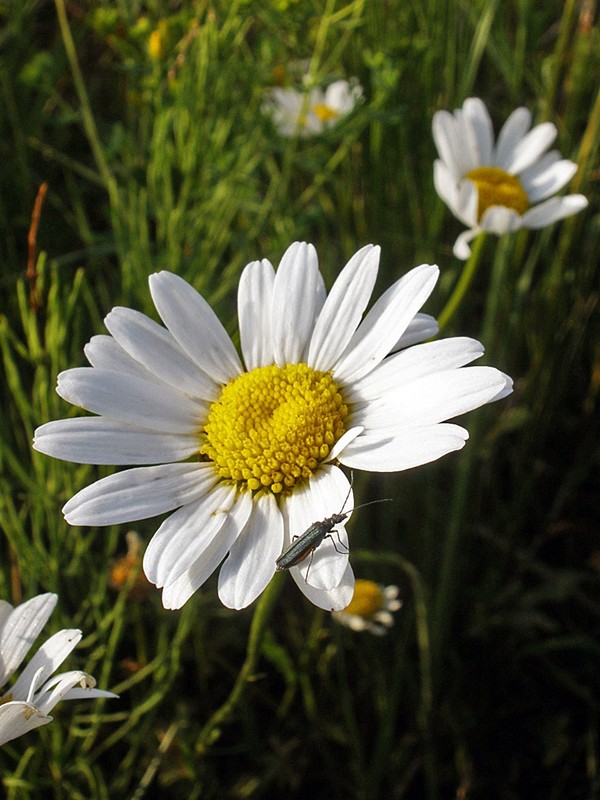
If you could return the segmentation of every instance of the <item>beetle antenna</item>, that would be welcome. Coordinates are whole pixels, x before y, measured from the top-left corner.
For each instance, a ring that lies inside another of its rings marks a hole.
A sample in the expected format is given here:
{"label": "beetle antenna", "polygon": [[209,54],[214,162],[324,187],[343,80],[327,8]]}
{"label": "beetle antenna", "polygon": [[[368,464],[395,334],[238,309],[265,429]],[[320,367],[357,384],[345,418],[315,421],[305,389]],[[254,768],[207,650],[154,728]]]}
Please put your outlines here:
{"label": "beetle antenna", "polygon": [[384,498],[382,499],[372,500],[354,507],[351,511],[373,504],[385,502],[389,502],[393,501],[393,498]]}
{"label": "beetle antenna", "polygon": [[347,495],[346,496],[341,509],[340,513],[343,513],[343,510],[349,497],[353,487],[353,471],[351,471],[350,476],[350,484]]}

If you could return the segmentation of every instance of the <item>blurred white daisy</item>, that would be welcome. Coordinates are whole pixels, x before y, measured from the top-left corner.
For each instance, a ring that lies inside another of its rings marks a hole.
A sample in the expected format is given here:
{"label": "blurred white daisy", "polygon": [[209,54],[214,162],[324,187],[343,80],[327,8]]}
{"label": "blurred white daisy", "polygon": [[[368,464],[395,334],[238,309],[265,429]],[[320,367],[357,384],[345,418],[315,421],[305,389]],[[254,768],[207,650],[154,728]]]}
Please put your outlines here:
{"label": "blurred white daisy", "polygon": [[[0,698],[0,745],[20,736],[33,729],[49,723],[54,718],[48,714],[60,700],[85,699],[104,697],[113,698],[118,696],[110,692],[95,689],[95,679],[83,671],[71,671],[50,677],[80,641],[82,635],[80,630],[71,629],[58,632],[43,644],[14,683]],[[37,596],[14,608],[7,602],[0,599],[0,688],[4,687],[24,658],[50,616],[57,602],[56,594],[47,593]]]}
{"label": "blurred white daisy", "polygon": [[393,613],[401,607],[402,603],[398,598],[399,591],[397,586],[393,585],[385,586],[366,579],[357,579],[355,583],[354,594],[349,605],[341,611],[333,611],[332,615],[335,621],[357,632],[367,631],[375,635],[384,635],[394,622]]}
{"label": "blurred white daisy", "polygon": [[[510,393],[513,381],[493,367],[464,367],[483,353],[483,347],[473,339],[455,338],[399,349],[436,334],[435,320],[417,312],[432,291],[439,273],[437,266],[421,265],[393,284],[362,319],[377,277],[380,248],[366,245],[349,260],[327,297],[314,246],[295,242],[285,253],[276,273],[269,260],[251,262],[243,271],[238,288],[238,311],[243,364],[225,330],[205,300],[184,279],[165,271],[150,276],[150,292],[165,327],[129,308],[114,308],[104,320],[111,336],[94,336],[84,351],[92,367],[71,369],[59,374],[57,390],[62,398],[100,416],[73,418],[47,423],[36,430],[34,447],[41,452],[78,463],[140,465],[102,479],[79,492],[62,509],[72,525],[113,525],[171,512],[147,546],[142,567],[150,581],[162,589],[165,608],[180,608],[226,557],[219,574],[218,593],[225,606],[240,609],[252,602],[273,578],[276,558],[311,524],[353,505],[351,486],[341,467],[386,472],[408,469],[462,448],[469,434],[463,427],[442,422]],[[342,549],[329,539],[291,572],[301,590],[315,604],[330,611],[343,608],[351,601],[354,579],[348,561],[345,527],[340,525]]]}
{"label": "blurred white daisy", "polygon": [[454,114],[444,110],[433,114],[433,136],[440,158],[434,163],[434,181],[437,192],[451,210],[469,229],[458,237],[454,246],[454,255],[461,260],[470,256],[469,242],[482,231],[500,235],[523,228],[538,229],[578,212],[587,206],[587,199],[582,195],[553,196],[567,184],[576,172],[577,164],[562,158],[557,150],[546,152],[557,136],[557,127],[548,121],[531,128],[531,112],[523,106],[512,112],[501,130],[495,144],[491,118],[483,102],[478,98],[468,98]]}
{"label": "blurred white daisy", "polygon": [[282,136],[289,137],[295,136],[306,137],[318,135],[333,127],[344,117],[351,113],[355,107],[363,98],[362,88],[356,79],[335,81],[324,90],[319,87],[303,92],[288,88],[275,87],[267,90],[264,111],[271,116],[275,126]]}

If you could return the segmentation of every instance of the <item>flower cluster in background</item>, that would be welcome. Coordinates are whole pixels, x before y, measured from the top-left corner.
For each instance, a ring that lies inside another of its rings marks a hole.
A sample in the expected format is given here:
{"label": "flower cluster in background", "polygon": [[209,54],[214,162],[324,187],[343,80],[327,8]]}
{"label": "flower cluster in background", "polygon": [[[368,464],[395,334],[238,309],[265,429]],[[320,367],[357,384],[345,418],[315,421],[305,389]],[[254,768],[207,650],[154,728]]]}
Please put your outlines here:
{"label": "flower cluster in background", "polygon": [[285,137],[309,137],[318,135],[335,126],[345,117],[349,115],[363,99],[363,91],[357,79],[348,80],[341,79],[330,84],[324,89],[316,87],[306,91],[300,91],[290,88],[274,87],[267,90],[263,108],[265,113],[270,116],[279,134]]}
{"label": "flower cluster in background", "polygon": [[469,242],[481,231],[501,235],[523,228],[543,228],[556,221],[574,214],[586,207],[587,199],[581,194],[554,197],[574,176],[578,165],[561,157],[557,149],[547,152],[557,135],[557,128],[550,121],[531,128],[531,112],[525,107],[518,108],[510,115],[501,130],[495,143],[491,118],[483,102],[478,98],[468,98],[454,114],[444,110],[436,112],[433,119],[433,136],[440,158],[434,163],[434,181],[437,192],[457,218],[470,228],[456,239],[453,251],[457,258],[466,259],[470,256]]}
{"label": "flower cluster in background", "polygon": [[[0,698],[0,745],[20,736],[33,729],[48,724],[54,718],[49,714],[60,700],[104,698],[115,698],[115,694],[95,688],[95,680],[91,675],[78,670],[52,675],[81,640],[81,631],[74,629],[57,632],[41,646],[18,678]],[[0,599],[0,688],[4,687],[22,662],[55,608],[58,597],[54,594],[49,593],[36,596],[14,608],[7,602]]]}
{"label": "flower cluster in background", "polygon": [[380,636],[385,634],[394,622],[393,613],[399,610],[402,605],[402,601],[398,599],[399,590],[396,585],[385,586],[370,580],[356,579],[353,597],[349,605],[343,610],[332,612],[333,619],[340,624],[356,632],[368,632]]}

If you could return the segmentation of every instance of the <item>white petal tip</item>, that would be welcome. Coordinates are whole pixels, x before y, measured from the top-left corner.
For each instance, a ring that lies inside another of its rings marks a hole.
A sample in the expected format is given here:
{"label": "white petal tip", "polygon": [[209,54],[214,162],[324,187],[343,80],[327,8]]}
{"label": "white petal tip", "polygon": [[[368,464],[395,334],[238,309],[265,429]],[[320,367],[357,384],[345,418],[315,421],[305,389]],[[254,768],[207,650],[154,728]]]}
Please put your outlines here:
{"label": "white petal tip", "polygon": [[345,432],[333,446],[328,458],[329,462],[337,458],[344,449],[346,447],[365,430],[363,426],[356,426]]}

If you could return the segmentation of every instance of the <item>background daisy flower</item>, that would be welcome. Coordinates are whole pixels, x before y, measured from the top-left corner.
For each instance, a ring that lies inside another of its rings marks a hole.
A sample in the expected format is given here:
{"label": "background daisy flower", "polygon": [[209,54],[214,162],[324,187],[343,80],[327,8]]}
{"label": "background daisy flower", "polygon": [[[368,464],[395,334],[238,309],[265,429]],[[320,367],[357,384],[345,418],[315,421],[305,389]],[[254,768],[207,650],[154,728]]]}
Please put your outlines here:
{"label": "background daisy flower", "polygon": [[502,128],[495,144],[491,118],[483,102],[478,98],[468,98],[454,114],[444,110],[435,113],[433,119],[433,136],[440,158],[434,162],[434,180],[436,191],[452,211],[469,229],[458,237],[453,248],[456,258],[467,259],[470,254],[469,242],[482,231],[500,235],[523,228],[537,229],[574,214],[587,206],[587,199],[581,194],[553,197],[571,180],[578,166],[570,160],[560,158],[558,150],[547,151],[556,137],[558,131],[552,123],[546,122],[531,128],[531,112],[525,107],[518,108],[511,114]]}
{"label": "background daisy flower", "polygon": [[[86,673],[76,670],[50,677],[55,670],[65,659],[81,639],[81,631],[72,629],[59,631],[43,644],[13,685],[0,698],[0,745],[20,736],[33,729],[49,723],[54,718],[48,714],[60,700],[118,697],[113,693],[93,688],[95,684],[94,678]],[[14,608],[7,602],[0,599],[0,688],[4,687],[21,663],[53,611],[58,599],[55,594],[48,593],[37,596]]]}
{"label": "background daisy flower", "polygon": [[403,602],[398,599],[399,589],[394,585],[385,586],[370,580],[358,579],[355,582],[354,594],[351,602],[344,610],[332,612],[332,616],[335,621],[357,632],[367,631],[375,635],[384,635],[394,622],[393,613],[401,608]]}
{"label": "background daisy flower", "polygon": [[272,117],[274,125],[282,136],[289,137],[295,136],[308,137],[321,134],[326,130],[333,127],[344,117],[351,113],[363,97],[362,87],[354,77],[351,81],[339,80],[332,83],[324,90],[317,87],[305,92],[289,88],[274,87],[268,90],[264,110]]}
{"label": "background daisy flower", "polygon": [[[276,273],[269,260],[251,262],[243,271],[237,292],[242,361],[221,323],[204,299],[183,279],[166,271],[150,276],[150,292],[165,328],[135,310],[115,307],[104,320],[111,336],[95,336],[84,350],[91,366],[60,373],[57,390],[62,398],[99,416],[60,420],[46,424],[36,430],[34,448],[49,455],[81,463],[135,465],[81,490],[62,509],[72,525],[110,525],[172,512],[151,539],[142,562],[148,579],[163,591],[163,605],[179,609],[223,561],[217,587],[224,605],[240,609],[252,602],[273,578],[276,559],[312,522],[354,505],[350,483],[340,467],[385,472],[408,469],[462,448],[468,436],[466,429],[444,421],[510,393],[513,381],[495,368],[464,366],[483,354],[483,347],[472,339],[456,338],[399,348],[431,331],[431,319],[416,314],[436,284],[439,268],[421,264],[391,286],[363,317],[377,277],[380,248],[368,245],[353,255],[327,295],[314,246],[296,242],[285,253]],[[311,602],[330,611],[346,607],[352,598],[354,579],[348,560],[345,526],[338,526],[342,549],[327,538],[311,557],[289,571]]]}

